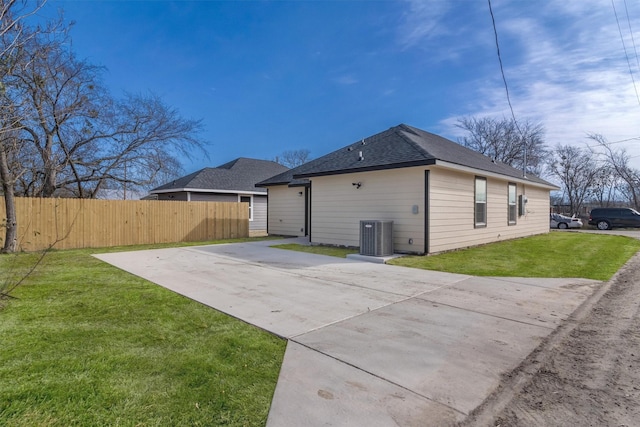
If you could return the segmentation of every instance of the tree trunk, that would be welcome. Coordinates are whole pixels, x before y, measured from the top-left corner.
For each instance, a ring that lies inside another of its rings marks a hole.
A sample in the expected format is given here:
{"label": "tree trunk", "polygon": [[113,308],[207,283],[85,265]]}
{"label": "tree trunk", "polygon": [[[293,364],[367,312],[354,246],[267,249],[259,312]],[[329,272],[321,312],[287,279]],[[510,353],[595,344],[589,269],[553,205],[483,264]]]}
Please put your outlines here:
{"label": "tree trunk", "polygon": [[53,197],[56,187],[57,173],[55,159],[53,152],[53,137],[51,134],[47,134],[46,139],[46,144],[44,150],[43,162],[44,168],[44,173],[41,197],[48,198]]}
{"label": "tree trunk", "polygon": [[2,185],[2,189],[4,194],[4,200],[6,213],[5,236],[3,248],[0,251],[0,253],[12,253],[16,251],[17,247],[17,216],[15,206],[14,188],[13,183],[8,165],[7,156],[4,147],[0,143],[0,181]]}

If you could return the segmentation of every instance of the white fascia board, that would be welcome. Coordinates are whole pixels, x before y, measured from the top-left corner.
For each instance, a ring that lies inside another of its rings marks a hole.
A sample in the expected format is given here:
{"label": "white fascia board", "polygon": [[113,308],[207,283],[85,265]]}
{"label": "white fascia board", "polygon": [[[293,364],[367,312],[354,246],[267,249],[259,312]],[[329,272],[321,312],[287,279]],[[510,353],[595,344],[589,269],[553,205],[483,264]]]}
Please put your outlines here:
{"label": "white fascia board", "polygon": [[478,169],[447,162],[440,160],[436,160],[436,166],[448,169],[470,173],[500,179],[506,181],[524,184],[547,189],[552,190],[559,190],[559,187],[544,184],[531,181],[524,178],[519,178]]}
{"label": "white fascia board", "polygon": [[173,188],[175,189],[170,189],[150,191],[150,194],[173,193],[179,192],[202,193],[213,193],[230,194],[265,195],[266,197],[266,192],[249,191],[239,190],[222,190],[208,189],[186,188]]}

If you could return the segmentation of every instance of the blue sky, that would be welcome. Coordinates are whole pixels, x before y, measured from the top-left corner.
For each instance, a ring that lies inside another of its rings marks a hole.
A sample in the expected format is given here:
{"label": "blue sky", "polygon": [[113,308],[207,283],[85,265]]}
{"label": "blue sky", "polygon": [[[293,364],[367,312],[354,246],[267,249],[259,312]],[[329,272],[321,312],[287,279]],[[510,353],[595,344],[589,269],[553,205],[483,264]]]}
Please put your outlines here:
{"label": "blue sky", "polygon": [[[66,19],[76,21],[71,34],[77,56],[107,68],[104,80],[113,93],[153,91],[187,117],[202,119],[209,160],[199,154],[182,162],[186,173],[241,157],[272,159],[286,150],[309,149],[312,159],[403,122],[455,140],[463,134],[454,124],[461,116],[510,116],[496,52],[495,41],[487,1],[474,0],[368,1],[50,1],[40,15],[54,17],[56,8],[62,8]],[[492,1],[504,67],[516,117],[544,124],[548,146],[567,143],[585,146],[587,132],[602,133],[610,142],[640,137],[640,65],[634,44],[640,44],[640,2],[614,0],[632,71],[630,72],[611,1],[600,0]],[[640,138],[615,144],[628,150],[636,167],[640,167]]]}

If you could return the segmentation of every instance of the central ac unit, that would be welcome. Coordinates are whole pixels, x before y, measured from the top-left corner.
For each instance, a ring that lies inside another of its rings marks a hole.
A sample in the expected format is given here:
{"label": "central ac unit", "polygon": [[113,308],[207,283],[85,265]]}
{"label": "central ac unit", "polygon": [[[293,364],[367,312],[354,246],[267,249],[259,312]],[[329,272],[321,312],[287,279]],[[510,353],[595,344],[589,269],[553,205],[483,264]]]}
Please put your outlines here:
{"label": "central ac unit", "polygon": [[394,250],[393,245],[393,221],[373,220],[360,220],[360,254],[370,256],[388,256],[393,255]]}

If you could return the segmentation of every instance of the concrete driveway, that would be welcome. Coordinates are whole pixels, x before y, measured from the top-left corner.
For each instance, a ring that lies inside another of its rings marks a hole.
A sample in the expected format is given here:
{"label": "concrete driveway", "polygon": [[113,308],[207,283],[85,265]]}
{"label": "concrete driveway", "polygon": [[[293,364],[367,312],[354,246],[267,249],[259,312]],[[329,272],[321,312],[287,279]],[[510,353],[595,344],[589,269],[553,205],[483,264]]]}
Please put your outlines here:
{"label": "concrete driveway", "polygon": [[291,426],[441,426],[461,421],[497,387],[503,375],[513,370],[533,350],[599,286],[600,282],[582,279],[483,278],[419,270],[281,250],[268,247],[280,241],[256,242],[96,255],[101,260],[288,339],[288,345],[267,423],[268,427]]}

